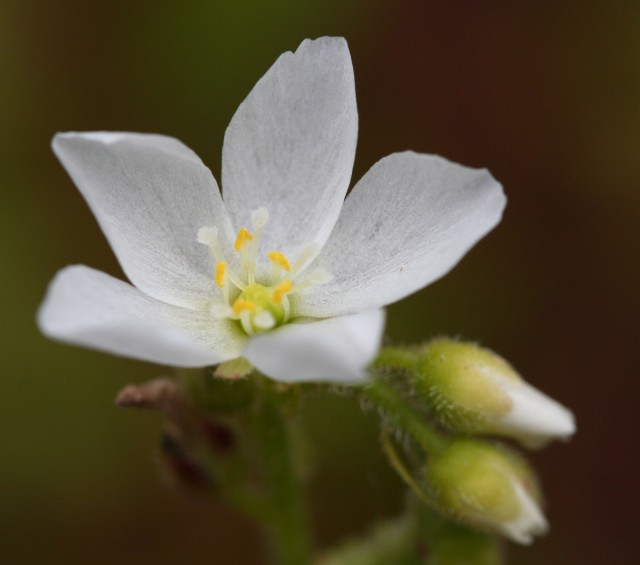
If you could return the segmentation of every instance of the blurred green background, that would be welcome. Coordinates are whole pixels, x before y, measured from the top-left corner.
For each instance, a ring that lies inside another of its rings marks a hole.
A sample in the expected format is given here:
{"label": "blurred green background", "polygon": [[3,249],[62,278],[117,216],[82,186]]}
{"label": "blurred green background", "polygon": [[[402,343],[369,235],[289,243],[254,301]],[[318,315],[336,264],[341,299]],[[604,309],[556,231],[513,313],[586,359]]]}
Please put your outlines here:
{"label": "blurred green background", "polygon": [[[34,324],[35,311],[55,270],[74,262],[123,276],[87,207],[49,149],[50,138],[58,130],[124,130],[162,133],[178,137],[204,158],[218,179],[223,132],[237,105],[281,52],[295,48],[303,38],[338,34],[347,37],[354,62],[361,126],[354,181],[383,155],[405,149],[438,153],[470,166],[487,166],[504,185],[510,201],[504,220],[449,276],[389,310],[388,336],[397,343],[446,334],[478,340],[507,356],[532,383],[576,410],[580,433],[567,445],[556,445],[534,456],[547,493],[551,533],[530,548],[511,548],[512,564],[637,563],[638,475],[640,468],[635,445],[638,381],[640,138],[640,2],[523,3],[342,0],[338,2],[120,2],[105,1],[0,2],[0,148],[2,279],[2,375],[0,401],[0,561],[13,564],[93,564],[261,563],[262,546],[250,523],[222,504],[188,501],[164,488],[153,465],[160,423],[156,415],[115,409],[111,401],[121,386],[163,374],[162,368],[51,343],[40,336]],[[317,398],[306,407],[306,423],[313,440],[317,471],[310,486],[319,543],[328,545],[364,528],[374,516],[394,514],[401,506],[401,488],[378,451],[374,419],[347,400]]]}

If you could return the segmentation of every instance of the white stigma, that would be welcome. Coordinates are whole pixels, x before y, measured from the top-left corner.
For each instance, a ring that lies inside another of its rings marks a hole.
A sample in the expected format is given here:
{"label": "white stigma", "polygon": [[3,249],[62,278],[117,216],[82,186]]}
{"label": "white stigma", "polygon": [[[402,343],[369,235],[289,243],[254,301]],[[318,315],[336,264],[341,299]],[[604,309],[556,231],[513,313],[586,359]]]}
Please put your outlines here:
{"label": "white stigma", "polygon": [[266,208],[262,207],[254,211],[251,216],[254,229],[257,230],[261,229],[265,226],[269,219],[269,214]]}
{"label": "white stigma", "polygon": [[198,230],[197,237],[197,241],[210,247],[212,246],[213,242],[217,240],[217,228],[213,227],[203,227]]}
{"label": "white stigma", "polygon": [[262,330],[267,330],[271,329],[276,325],[276,321],[273,315],[268,311],[262,311],[254,316],[252,320],[254,325],[258,328]]}
{"label": "white stigma", "polygon": [[219,302],[212,302],[209,307],[209,313],[216,319],[224,319],[232,317],[233,313],[231,306],[227,304]]}

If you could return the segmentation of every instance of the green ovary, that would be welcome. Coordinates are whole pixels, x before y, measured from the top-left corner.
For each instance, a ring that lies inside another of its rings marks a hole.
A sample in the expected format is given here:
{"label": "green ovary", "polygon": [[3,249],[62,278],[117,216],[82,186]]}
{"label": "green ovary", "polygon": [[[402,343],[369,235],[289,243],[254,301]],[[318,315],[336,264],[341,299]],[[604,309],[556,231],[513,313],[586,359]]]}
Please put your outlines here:
{"label": "green ovary", "polygon": [[[263,332],[286,323],[288,318],[287,299],[282,293],[280,296],[280,301],[276,300],[276,293],[274,287],[265,286],[257,283],[253,283],[248,286],[238,297],[234,302],[234,312],[241,315],[241,323],[244,330],[249,334]],[[265,320],[269,320],[269,314],[272,318],[273,324],[265,324]]]}

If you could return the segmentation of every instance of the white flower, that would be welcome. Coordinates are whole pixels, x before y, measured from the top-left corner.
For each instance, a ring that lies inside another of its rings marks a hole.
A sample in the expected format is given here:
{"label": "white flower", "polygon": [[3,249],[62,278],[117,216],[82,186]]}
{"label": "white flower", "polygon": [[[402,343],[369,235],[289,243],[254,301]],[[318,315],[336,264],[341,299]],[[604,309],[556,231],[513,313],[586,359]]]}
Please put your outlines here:
{"label": "white flower", "polygon": [[372,167],[345,201],[353,164],[357,133],[357,113],[352,65],[346,42],[341,37],[304,41],[295,53],[283,53],[240,106],[226,131],[222,159],[223,201],[211,172],[192,151],[174,138],[128,133],[66,133],[55,136],[52,148],[87,201],[133,286],[82,265],[65,268],[54,278],[39,314],[40,329],[52,338],[134,358],[177,366],[206,366],[243,356],[267,376],[284,381],[325,380],[358,381],[377,352],[384,323],[383,306],[397,301],[447,273],[470,247],[498,223],[505,201],[501,188],[486,170],[468,169],[439,157],[408,152],[391,154]]}

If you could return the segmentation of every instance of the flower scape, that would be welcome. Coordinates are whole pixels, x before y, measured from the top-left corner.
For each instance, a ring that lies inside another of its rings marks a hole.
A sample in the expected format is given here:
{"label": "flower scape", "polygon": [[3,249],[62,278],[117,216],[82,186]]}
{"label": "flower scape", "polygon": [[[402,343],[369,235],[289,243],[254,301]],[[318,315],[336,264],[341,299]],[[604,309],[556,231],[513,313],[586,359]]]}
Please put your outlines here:
{"label": "flower scape", "polygon": [[[330,383],[350,385],[380,409],[384,426],[416,430],[391,400],[435,402],[435,409],[410,408],[427,425],[433,415],[448,433],[504,435],[536,448],[555,437],[568,437],[575,429],[571,412],[525,383],[494,354],[459,342],[433,349],[381,349],[386,307],[444,276],[500,220],[506,201],[502,188],[487,170],[465,167],[438,156],[405,151],[382,158],[349,190],[355,154],[358,125],[353,68],[345,39],[328,37],[302,42],[297,51],[282,54],[239,106],[223,137],[221,192],[212,174],[195,153],[175,138],[160,135],[117,132],[63,133],[55,135],[52,148],[90,207],[131,284],[85,266],[70,266],[56,274],[38,314],[39,328],[50,338],[110,353],[179,368],[205,368],[244,367],[238,376],[258,374],[283,383]],[[501,533],[524,544],[546,528],[537,488],[528,492],[520,479],[524,462],[480,440],[419,440],[435,435],[410,433],[419,449],[436,454],[429,484],[414,488],[427,504],[463,527]],[[407,471],[392,444],[386,444],[392,463],[401,476]],[[483,461],[474,468],[490,470],[474,472],[467,467],[474,458]],[[287,550],[283,550],[283,562],[307,562],[300,557],[286,561]],[[485,494],[475,496],[475,485]]]}

